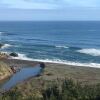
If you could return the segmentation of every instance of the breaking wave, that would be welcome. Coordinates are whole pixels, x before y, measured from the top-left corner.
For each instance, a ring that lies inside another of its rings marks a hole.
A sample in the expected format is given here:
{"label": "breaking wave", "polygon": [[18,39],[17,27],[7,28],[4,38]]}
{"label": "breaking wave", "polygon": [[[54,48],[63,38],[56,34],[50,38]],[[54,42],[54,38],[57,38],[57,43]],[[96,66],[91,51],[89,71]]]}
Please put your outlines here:
{"label": "breaking wave", "polygon": [[13,45],[8,44],[4,44],[1,48],[2,49],[8,48],[12,46]]}
{"label": "breaking wave", "polygon": [[100,49],[80,49],[82,50],[77,50],[77,52],[87,54],[94,56],[100,56]]}
{"label": "breaking wave", "polygon": [[12,57],[12,59],[18,59],[23,60],[34,61],[45,62],[50,63],[63,64],[75,66],[79,66],[88,67],[100,68],[100,64],[98,63],[86,63],[74,62],[65,60],[55,59],[35,59],[27,57],[25,54],[22,54],[18,53],[18,57]]}
{"label": "breaking wave", "polygon": [[56,46],[56,48],[68,48],[70,47],[64,46]]}
{"label": "breaking wave", "polygon": [[10,57],[13,59],[17,59],[24,60],[33,61],[33,59],[27,57],[25,54],[17,53],[18,55],[18,57]]}
{"label": "breaking wave", "polygon": [[0,36],[1,35],[5,32],[0,32]]}

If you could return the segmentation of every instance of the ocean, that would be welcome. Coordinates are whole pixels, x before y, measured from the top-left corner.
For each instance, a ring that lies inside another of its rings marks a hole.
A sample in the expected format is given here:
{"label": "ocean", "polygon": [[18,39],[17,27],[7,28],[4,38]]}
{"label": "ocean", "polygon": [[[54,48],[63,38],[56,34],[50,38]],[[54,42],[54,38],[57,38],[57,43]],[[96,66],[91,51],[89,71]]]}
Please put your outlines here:
{"label": "ocean", "polygon": [[18,53],[19,56],[12,59],[19,59],[35,61],[49,62],[66,64],[71,65],[83,66],[96,67],[100,68],[100,22],[98,21],[21,21],[9,22],[11,21],[5,22],[7,21],[3,22],[4,21],[0,22],[0,43],[6,44],[0,49],[1,52],[11,53],[9,52],[14,52]]}

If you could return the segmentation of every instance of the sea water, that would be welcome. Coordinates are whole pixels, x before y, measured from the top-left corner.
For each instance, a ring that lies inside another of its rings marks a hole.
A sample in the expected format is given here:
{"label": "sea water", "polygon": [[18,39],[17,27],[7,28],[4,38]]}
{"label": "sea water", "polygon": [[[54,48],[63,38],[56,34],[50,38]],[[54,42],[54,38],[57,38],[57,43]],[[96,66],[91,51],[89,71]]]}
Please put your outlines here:
{"label": "sea water", "polygon": [[46,62],[61,63],[72,65],[85,66],[95,67],[99,67],[100,69],[100,22],[98,21],[53,21],[36,21],[25,21],[27,22],[21,21],[13,22],[7,21],[9,22],[0,22],[0,42],[6,45],[0,49],[2,53],[3,52],[8,52],[6,53],[14,52],[18,53],[19,56],[12,59],[20,59],[29,60]]}

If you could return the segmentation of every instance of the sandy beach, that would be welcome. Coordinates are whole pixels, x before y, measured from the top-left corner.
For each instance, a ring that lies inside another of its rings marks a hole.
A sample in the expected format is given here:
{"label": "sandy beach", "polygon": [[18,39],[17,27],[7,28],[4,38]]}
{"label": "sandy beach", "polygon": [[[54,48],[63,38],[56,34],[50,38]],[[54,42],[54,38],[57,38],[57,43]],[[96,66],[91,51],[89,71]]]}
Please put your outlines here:
{"label": "sandy beach", "polygon": [[[43,73],[41,77],[45,80],[54,80],[58,78],[70,78],[80,81],[93,84],[96,83],[100,83],[100,70],[99,68],[95,68],[80,66],[75,66],[63,64],[51,63],[47,63],[46,61],[45,66],[46,66]],[[39,63],[41,62],[31,61],[22,60],[12,59],[1,59],[1,61],[2,61],[8,65],[10,66],[21,67],[33,67]]]}

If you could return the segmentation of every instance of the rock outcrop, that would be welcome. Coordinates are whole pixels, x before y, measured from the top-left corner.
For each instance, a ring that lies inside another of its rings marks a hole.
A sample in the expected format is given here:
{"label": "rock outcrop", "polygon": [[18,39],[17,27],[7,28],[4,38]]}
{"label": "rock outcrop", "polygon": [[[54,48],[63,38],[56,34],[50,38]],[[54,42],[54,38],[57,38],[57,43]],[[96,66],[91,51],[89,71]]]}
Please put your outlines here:
{"label": "rock outcrop", "polygon": [[13,53],[8,54],[13,57],[18,57],[18,54],[13,52]]}
{"label": "rock outcrop", "polygon": [[44,69],[45,67],[45,65],[42,61],[40,64],[40,67]]}
{"label": "rock outcrop", "polygon": [[9,66],[2,62],[0,62],[0,80],[2,80],[12,75],[13,73]]}
{"label": "rock outcrop", "polygon": [[5,44],[1,44],[0,42],[0,47],[1,49],[4,45]]}

